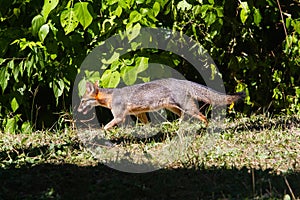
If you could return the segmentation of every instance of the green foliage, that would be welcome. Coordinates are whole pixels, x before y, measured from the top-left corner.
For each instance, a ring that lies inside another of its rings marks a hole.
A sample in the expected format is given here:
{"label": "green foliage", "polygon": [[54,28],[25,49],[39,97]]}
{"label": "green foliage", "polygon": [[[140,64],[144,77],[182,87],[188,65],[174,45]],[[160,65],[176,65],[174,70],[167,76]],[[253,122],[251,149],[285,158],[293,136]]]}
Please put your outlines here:
{"label": "green foliage", "polygon": [[[187,75],[189,79],[196,79],[190,71],[191,66],[182,59],[171,54],[160,52],[156,50],[140,51],[134,51],[139,48],[140,42],[135,40],[140,33],[141,27],[160,27],[178,31],[191,37],[196,40],[207,49],[223,76],[226,88],[231,92],[245,90],[247,95],[243,112],[250,113],[255,109],[266,108],[273,112],[300,113],[299,90],[300,19],[299,4],[292,1],[281,2],[282,12],[275,0],[261,1],[220,1],[208,0],[198,1],[184,0],[178,1],[162,0],[116,1],[118,0],[88,1],[83,2],[75,0],[64,1],[52,0],[39,1],[35,0],[19,1],[2,0],[0,11],[0,85],[2,96],[0,103],[0,113],[2,128],[10,132],[14,132],[29,125],[35,126],[39,115],[39,108],[52,112],[68,109],[71,101],[70,90],[83,60],[90,51],[111,36],[125,31],[133,52],[121,56],[116,52],[109,58],[103,60],[104,66],[99,66],[105,73],[90,76],[93,72],[87,74],[84,80],[80,82],[81,87],[86,80],[100,80],[103,87],[115,87],[122,82],[129,85],[139,81],[147,81],[151,78],[144,75],[150,63],[160,63],[174,67],[183,74]],[[45,93],[49,94],[48,103],[37,105],[36,99]]]}

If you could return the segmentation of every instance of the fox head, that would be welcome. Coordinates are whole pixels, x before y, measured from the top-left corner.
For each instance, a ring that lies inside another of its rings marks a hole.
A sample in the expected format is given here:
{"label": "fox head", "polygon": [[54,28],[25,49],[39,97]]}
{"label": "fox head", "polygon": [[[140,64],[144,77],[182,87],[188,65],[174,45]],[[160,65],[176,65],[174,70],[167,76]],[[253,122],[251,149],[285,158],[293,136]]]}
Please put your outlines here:
{"label": "fox head", "polygon": [[98,81],[97,81],[93,84],[90,82],[86,82],[86,89],[85,93],[82,97],[80,104],[77,110],[78,112],[82,112],[83,114],[87,114],[92,108],[100,104],[99,103],[97,100],[98,92]]}
{"label": "fox head", "polygon": [[87,114],[93,107],[98,106],[102,106],[111,109],[112,95],[112,93],[114,89],[106,89],[98,87],[99,83],[97,80],[94,84],[90,82],[87,82],[86,85],[86,89],[85,93],[82,97],[80,104],[78,107],[77,111],[80,112],[84,113],[82,114]]}

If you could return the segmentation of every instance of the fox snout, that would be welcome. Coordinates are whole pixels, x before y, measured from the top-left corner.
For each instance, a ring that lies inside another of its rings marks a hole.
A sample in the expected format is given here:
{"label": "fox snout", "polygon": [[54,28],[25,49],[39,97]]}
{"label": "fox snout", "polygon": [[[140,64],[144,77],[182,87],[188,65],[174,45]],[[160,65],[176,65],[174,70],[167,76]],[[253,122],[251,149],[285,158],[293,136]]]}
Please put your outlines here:
{"label": "fox snout", "polygon": [[81,112],[85,115],[94,107],[86,101],[82,101],[78,107],[77,111],[80,112]]}

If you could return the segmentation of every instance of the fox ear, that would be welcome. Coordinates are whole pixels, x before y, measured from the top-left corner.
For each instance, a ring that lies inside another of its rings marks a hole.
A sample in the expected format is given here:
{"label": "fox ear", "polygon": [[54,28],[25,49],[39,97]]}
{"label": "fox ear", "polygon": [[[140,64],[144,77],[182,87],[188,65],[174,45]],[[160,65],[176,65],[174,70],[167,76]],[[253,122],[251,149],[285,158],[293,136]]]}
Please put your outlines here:
{"label": "fox ear", "polygon": [[95,87],[98,87],[99,85],[99,80],[96,80],[94,84]]}
{"label": "fox ear", "polygon": [[86,93],[90,93],[88,94],[93,93],[94,93],[96,88],[95,87],[91,82],[86,82]]}

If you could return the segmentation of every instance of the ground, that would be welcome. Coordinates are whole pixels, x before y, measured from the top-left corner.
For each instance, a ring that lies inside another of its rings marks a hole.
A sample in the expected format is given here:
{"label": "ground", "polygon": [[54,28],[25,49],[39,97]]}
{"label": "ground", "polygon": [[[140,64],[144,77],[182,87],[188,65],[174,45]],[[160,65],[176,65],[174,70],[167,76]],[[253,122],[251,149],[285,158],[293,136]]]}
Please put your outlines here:
{"label": "ground", "polygon": [[[273,116],[259,115],[250,117],[240,117],[234,120],[228,119],[223,129],[217,134],[210,133],[204,128],[197,128],[196,134],[192,135],[188,148],[175,160],[159,170],[147,173],[131,173],[121,172],[111,168],[96,159],[82,141],[77,131],[68,128],[58,131],[40,131],[29,133],[10,134],[0,133],[0,199],[154,199],[214,199],[287,199],[300,198],[300,116]],[[153,149],[165,149],[163,145],[173,144],[171,139],[177,136],[178,121],[165,125],[161,134],[150,139],[137,139],[118,128],[106,135],[114,144],[113,148],[126,148],[133,149],[140,144],[144,152],[151,153]],[[213,146],[211,142],[213,138]]]}

